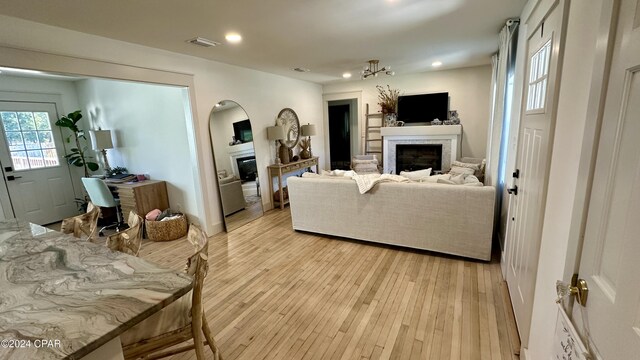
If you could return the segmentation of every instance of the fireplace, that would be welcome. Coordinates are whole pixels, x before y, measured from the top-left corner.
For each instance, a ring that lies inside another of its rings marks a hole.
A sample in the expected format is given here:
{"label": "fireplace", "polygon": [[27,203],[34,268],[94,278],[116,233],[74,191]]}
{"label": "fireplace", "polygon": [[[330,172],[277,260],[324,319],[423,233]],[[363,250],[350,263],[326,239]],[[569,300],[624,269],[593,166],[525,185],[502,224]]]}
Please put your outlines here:
{"label": "fireplace", "polygon": [[[426,168],[430,167],[434,170],[448,171],[450,169],[452,162],[458,159],[460,152],[461,139],[462,129],[462,125],[443,125],[439,126],[419,126],[385,127],[381,128],[381,135],[383,138],[383,159],[384,173],[393,174],[398,174],[402,169],[396,170],[397,153],[396,148],[405,145],[439,145],[440,149],[439,158],[442,159],[438,162],[432,159],[427,162],[430,164],[421,164],[423,160],[417,161],[409,165],[415,165],[417,164]],[[408,166],[403,165],[404,169]]]}
{"label": "fireplace", "polygon": [[442,170],[442,156],[443,148],[442,144],[398,144],[396,147],[396,163],[395,168],[397,175],[402,171],[413,171],[430,168],[434,171]]}
{"label": "fireplace", "polygon": [[257,169],[255,156],[248,156],[246,157],[236,158],[237,165],[239,173],[240,178],[243,182],[246,181],[256,181]]}

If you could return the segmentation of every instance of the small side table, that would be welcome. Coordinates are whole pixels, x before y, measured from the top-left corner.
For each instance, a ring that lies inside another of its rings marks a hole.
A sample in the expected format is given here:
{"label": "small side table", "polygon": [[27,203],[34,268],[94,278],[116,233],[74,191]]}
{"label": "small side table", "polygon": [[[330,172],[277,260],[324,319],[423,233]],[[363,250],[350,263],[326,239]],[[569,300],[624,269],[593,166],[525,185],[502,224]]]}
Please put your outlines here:
{"label": "small side table", "polygon": [[[318,157],[313,156],[310,159],[306,159],[295,162],[291,162],[287,164],[273,164],[268,166],[269,182],[271,204],[274,209],[278,203],[280,209],[284,209],[284,207],[289,201],[288,199],[284,199],[284,194],[282,190],[283,186],[283,175],[300,170],[305,168],[316,167],[316,173],[319,173]],[[278,177],[279,201],[274,201],[273,177]]]}

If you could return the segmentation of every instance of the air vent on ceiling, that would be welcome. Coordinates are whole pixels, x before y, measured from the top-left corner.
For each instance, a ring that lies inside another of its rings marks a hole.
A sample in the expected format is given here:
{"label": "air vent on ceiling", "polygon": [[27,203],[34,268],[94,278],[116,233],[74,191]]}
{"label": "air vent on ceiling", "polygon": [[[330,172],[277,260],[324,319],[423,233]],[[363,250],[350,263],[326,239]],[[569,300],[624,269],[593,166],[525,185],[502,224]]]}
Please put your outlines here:
{"label": "air vent on ceiling", "polygon": [[205,47],[214,47],[220,45],[221,45],[221,43],[211,40],[201,37],[197,37],[186,41],[189,43],[200,46]]}
{"label": "air vent on ceiling", "polygon": [[311,71],[310,70],[310,69],[298,67],[293,69],[294,71],[303,73]]}

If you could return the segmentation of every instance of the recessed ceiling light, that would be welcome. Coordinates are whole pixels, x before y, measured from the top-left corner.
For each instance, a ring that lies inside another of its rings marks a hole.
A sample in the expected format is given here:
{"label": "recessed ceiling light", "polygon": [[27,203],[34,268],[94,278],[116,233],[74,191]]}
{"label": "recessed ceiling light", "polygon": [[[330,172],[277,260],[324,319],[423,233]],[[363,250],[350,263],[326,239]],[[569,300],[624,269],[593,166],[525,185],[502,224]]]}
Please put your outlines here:
{"label": "recessed ceiling light", "polygon": [[433,68],[434,67],[438,67],[442,65],[442,62],[440,61],[436,61],[432,63]]}
{"label": "recessed ceiling light", "polygon": [[197,37],[192,39],[190,39],[186,41],[192,44],[204,47],[214,47],[220,45],[221,45],[221,43],[211,40],[201,37]]}
{"label": "recessed ceiling light", "polygon": [[240,34],[234,33],[227,33],[225,37],[226,40],[231,43],[237,43],[241,42],[242,38]]}
{"label": "recessed ceiling light", "polygon": [[303,73],[308,72],[311,70],[307,68],[298,67],[293,69],[294,71]]}
{"label": "recessed ceiling light", "polygon": [[342,74],[342,77],[346,79],[347,79],[351,78],[352,74],[348,72],[346,72]]}
{"label": "recessed ceiling light", "polygon": [[0,72],[4,71],[10,74],[13,72],[14,73],[33,74],[43,74],[43,72],[35,70],[24,69],[16,68],[0,67]]}

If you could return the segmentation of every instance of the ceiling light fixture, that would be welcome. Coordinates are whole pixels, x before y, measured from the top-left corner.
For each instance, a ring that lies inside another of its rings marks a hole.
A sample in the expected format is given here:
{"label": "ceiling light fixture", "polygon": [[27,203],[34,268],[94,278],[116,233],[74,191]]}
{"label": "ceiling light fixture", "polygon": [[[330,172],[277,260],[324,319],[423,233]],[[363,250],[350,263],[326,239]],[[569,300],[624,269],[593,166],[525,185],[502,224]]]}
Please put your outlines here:
{"label": "ceiling light fixture", "polygon": [[342,77],[346,79],[347,79],[351,78],[352,74],[348,72],[346,72],[342,74]]}
{"label": "ceiling light fixture", "polygon": [[383,67],[379,70],[379,60],[368,60],[368,66],[364,67],[364,68],[361,74],[362,79],[365,79],[371,76],[377,77],[379,73],[383,73],[391,76],[395,75],[395,71],[394,73],[389,66]]}
{"label": "ceiling light fixture", "polygon": [[442,65],[442,62],[440,61],[436,61],[432,63],[433,68],[434,67],[438,67]]}
{"label": "ceiling light fixture", "polygon": [[236,33],[228,33],[225,37],[226,40],[231,43],[238,43],[242,41],[242,36]]}
{"label": "ceiling light fixture", "polygon": [[187,40],[187,42],[196,45],[204,47],[214,47],[220,45],[221,45],[221,43],[211,40],[201,37],[197,37],[192,39]]}

